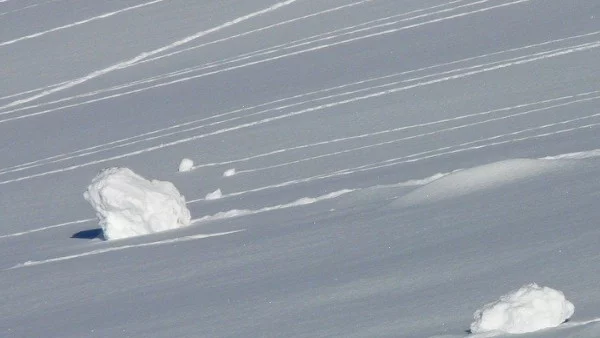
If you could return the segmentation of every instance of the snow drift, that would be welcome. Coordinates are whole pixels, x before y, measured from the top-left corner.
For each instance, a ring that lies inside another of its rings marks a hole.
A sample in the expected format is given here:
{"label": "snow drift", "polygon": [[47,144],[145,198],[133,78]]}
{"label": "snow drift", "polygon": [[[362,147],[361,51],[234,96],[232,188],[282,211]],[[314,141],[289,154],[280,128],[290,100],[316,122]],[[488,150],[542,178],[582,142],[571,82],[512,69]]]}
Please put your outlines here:
{"label": "snow drift", "polygon": [[393,203],[394,206],[409,206],[437,202],[459,197],[509,184],[527,179],[560,168],[567,164],[553,161],[534,159],[510,159],[456,171],[432,181],[400,198],[397,202]]}
{"label": "snow drift", "polygon": [[150,181],[137,174],[127,168],[110,168],[102,171],[95,177],[83,196],[92,206],[98,215],[105,239],[110,240],[149,234],[177,228],[189,225],[191,220],[190,213],[186,206],[185,199],[173,184],[169,182],[154,180]]}
{"label": "snow drift", "polygon": [[548,287],[541,287],[534,283],[524,286],[518,290],[503,296],[497,301],[488,304],[474,313],[475,320],[470,326],[472,333],[480,333],[492,331],[499,331],[509,333],[525,333],[558,326],[574,314],[574,305],[566,299],[562,292]]}

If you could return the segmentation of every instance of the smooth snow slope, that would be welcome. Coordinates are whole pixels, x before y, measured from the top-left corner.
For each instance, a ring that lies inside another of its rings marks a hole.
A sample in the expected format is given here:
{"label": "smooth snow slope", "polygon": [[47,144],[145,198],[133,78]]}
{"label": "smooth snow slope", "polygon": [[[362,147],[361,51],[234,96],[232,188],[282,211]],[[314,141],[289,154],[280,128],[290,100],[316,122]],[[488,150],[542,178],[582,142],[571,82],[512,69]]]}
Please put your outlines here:
{"label": "smooth snow slope", "polygon": [[[600,186],[600,111],[600,6],[597,1],[493,0],[326,0],[172,1],[0,0],[0,162],[0,336],[5,337],[466,337],[475,310],[510,290],[532,282],[561,290],[576,307],[572,320],[558,328],[522,335],[526,337],[598,337],[600,312],[598,230]],[[111,242],[100,241],[97,219],[81,195],[101,168],[127,167],[144,176],[173,182],[185,197],[193,219],[188,228]],[[184,157],[195,159],[192,172],[179,173],[176,167]],[[204,197],[220,189],[220,199]],[[222,175],[235,167],[234,176]]]}

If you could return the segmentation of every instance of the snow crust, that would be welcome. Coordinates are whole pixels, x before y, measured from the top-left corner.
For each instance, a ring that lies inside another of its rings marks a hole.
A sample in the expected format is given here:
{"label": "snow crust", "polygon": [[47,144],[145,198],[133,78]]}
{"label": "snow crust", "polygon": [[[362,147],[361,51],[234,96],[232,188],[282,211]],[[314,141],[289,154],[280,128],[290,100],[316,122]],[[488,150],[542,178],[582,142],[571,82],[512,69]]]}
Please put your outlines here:
{"label": "snow crust", "polygon": [[102,171],[95,177],[84,194],[84,198],[89,202],[96,211],[106,240],[113,240],[149,234],[183,227],[190,224],[191,217],[186,205],[185,199],[171,182],[155,180],[150,181],[135,173],[127,168],[110,168]]}
{"label": "snow crust", "polygon": [[525,333],[558,326],[574,314],[574,305],[566,299],[562,292],[548,287],[541,287],[533,283],[503,296],[497,301],[489,303],[474,313],[474,321],[471,325],[471,333],[481,333],[493,331],[498,331],[508,333]]}
{"label": "snow crust", "polygon": [[188,158],[183,158],[180,163],[179,166],[179,172],[188,172],[193,168],[194,164],[193,160],[192,160]]}

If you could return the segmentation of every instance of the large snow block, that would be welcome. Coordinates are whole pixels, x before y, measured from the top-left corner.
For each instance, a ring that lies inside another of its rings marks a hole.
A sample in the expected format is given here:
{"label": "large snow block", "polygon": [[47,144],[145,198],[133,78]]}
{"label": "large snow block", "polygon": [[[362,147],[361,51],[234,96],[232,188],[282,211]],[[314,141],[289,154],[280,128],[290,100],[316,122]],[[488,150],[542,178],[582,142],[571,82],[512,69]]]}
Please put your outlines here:
{"label": "large snow block", "polygon": [[562,292],[548,287],[541,287],[533,283],[501,297],[498,301],[490,303],[475,312],[474,317],[475,321],[471,325],[471,333],[480,333],[492,331],[497,331],[509,333],[525,333],[558,326],[574,314],[574,305],[566,299]]}
{"label": "large snow block", "polygon": [[169,182],[154,180],[150,181],[126,168],[110,168],[102,171],[95,177],[83,196],[92,206],[96,210],[105,239],[112,240],[144,235],[183,227],[190,224],[191,217],[184,198],[173,184]]}

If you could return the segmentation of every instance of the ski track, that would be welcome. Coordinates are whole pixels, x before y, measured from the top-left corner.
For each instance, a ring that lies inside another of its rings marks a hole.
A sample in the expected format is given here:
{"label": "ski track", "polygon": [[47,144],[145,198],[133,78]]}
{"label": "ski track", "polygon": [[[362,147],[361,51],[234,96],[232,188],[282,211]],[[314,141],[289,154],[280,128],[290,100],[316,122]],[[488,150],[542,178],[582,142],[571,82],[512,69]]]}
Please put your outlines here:
{"label": "ski track", "polygon": [[[190,47],[177,51],[144,60],[137,63],[136,65],[156,61],[161,59],[201,48],[218,43],[245,36],[251,34],[263,31],[283,25],[310,18],[323,14],[327,14],[335,11],[353,6],[360,5],[367,1],[369,2],[374,0],[364,0],[361,1],[338,7],[307,15],[278,23],[232,36]],[[319,34],[267,48],[251,52],[222,60],[224,61],[228,61],[249,56],[254,56],[265,51],[277,49],[291,45],[294,43],[302,42],[335,33],[354,28],[371,23],[396,17],[400,17],[433,9],[464,1],[464,0],[451,1],[451,2],[422,9],[412,11],[384,18],[371,21],[361,24],[331,31],[326,33]],[[416,19],[416,17],[410,19]]]}
{"label": "ski track", "polygon": [[[593,94],[600,93],[600,91],[595,91],[566,96],[530,103],[496,109],[449,118],[407,126],[400,127],[369,133],[362,134],[330,140],[318,142],[287,148],[278,149],[273,151],[233,160],[201,164],[194,166],[192,170],[207,167],[219,166],[245,162],[252,160],[286,152],[291,151],[316,147],[352,140],[360,139],[375,136],[418,128],[442,124],[449,122],[457,121],[473,117],[482,116],[500,112],[510,111],[516,109],[542,104],[576,98]],[[558,105],[550,107],[546,107],[530,111],[540,111],[557,107],[563,105]],[[564,105],[580,102],[580,100],[575,100]],[[511,117],[519,114],[513,114],[506,117]],[[432,133],[440,132],[447,129],[443,129]]]}
{"label": "ski track", "polygon": [[[36,167],[45,163],[55,163],[74,158],[97,153],[121,147],[125,145],[132,145],[141,142],[148,141],[148,139],[142,139],[137,141],[131,142],[130,141],[146,136],[148,136],[175,129],[182,128],[194,124],[217,118],[266,106],[299,98],[328,92],[353,86],[395,77],[455,64],[482,58],[511,52],[550,44],[583,37],[600,34],[600,31],[548,41],[540,43],[491,53],[454,61],[388,75],[369,79],[311,92],[293,96],[261,104],[256,106],[248,107],[184,123],[178,124],[122,139],[62,154],[56,155],[10,167],[0,170],[0,174],[13,169],[24,167],[31,168]],[[108,147],[122,142],[129,142],[122,145]],[[168,133],[161,136],[162,137],[173,135],[177,133]],[[190,131],[186,129],[178,132]],[[309,102],[305,101],[299,104]],[[81,154],[76,156],[71,155]]]}
{"label": "ski track", "polygon": [[[291,203],[273,206],[265,207],[255,210],[236,210],[227,212],[223,212],[210,216],[204,216],[198,219],[193,219],[192,224],[202,222],[210,221],[225,218],[228,212],[230,217],[235,212],[235,216],[239,216],[243,213],[244,215],[261,213],[269,211],[277,210],[316,203],[324,200],[333,199],[346,194],[356,191],[361,189],[343,189],[341,190],[316,197],[307,197],[301,198]],[[34,229],[22,232],[0,235],[0,239],[7,238],[16,237],[67,226],[75,224],[88,223],[88,222],[97,221],[97,218],[88,218],[79,220],[66,222]],[[413,179],[391,185],[394,186],[401,186],[406,187],[411,186],[419,186],[427,184],[446,175],[446,173],[438,173],[438,174],[422,179]],[[192,201],[189,201],[185,204],[191,204],[201,201],[199,200]]]}
{"label": "ski track", "polygon": [[92,17],[69,24],[57,27],[28,35],[10,40],[2,42],[0,42],[0,47],[16,43],[22,41],[39,37],[51,33],[62,30],[67,29],[85,24],[91,22],[107,18],[125,12],[148,6],[157,3],[165,1],[166,0],[154,0],[149,2],[136,5],[128,7],[118,10],[110,12],[104,13],[100,15]]}
{"label": "ski track", "polygon": [[[70,156],[57,155],[40,160],[31,162],[0,170],[0,175],[13,172],[17,172],[49,164],[61,162],[72,159],[90,155],[109,150],[121,148],[139,143],[175,135],[238,120],[298,106],[306,104],[360,93],[371,90],[384,88],[403,83],[409,83],[437,76],[449,74],[467,70],[475,69],[497,64],[508,61],[517,61],[532,56],[546,55],[555,52],[568,50],[568,47],[555,50],[547,51],[530,55],[468,67],[454,69],[449,71],[442,72],[405,80],[392,82],[384,84],[322,97],[268,109],[245,115],[189,128],[154,136],[149,135],[157,132],[141,134],[144,136],[151,136],[144,139],[132,140],[139,136],[131,137],[129,142],[123,143],[115,141],[108,144],[121,143],[106,149],[96,149],[103,146],[97,146],[85,148],[84,151],[76,151],[71,153]],[[176,125],[159,130],[164,131],[183,125]],[[231,112],[216,116],[223,116],[231,114]],[[186,126],[195,122],[195,121],[187,122]],[[580,46],[589,46],[592,44],[588,43]],[[245,108],[242,110],[248,110],[256,107]],[[207,120],[215,117],[211,117],[201,120]]]}
{"label": "ski track", "polygon": [[[118,63],[103,69],[92,72],[83,77],[69,81],[65,84],[47,90],[41,93],[22,99],[10,103],[1,107],[3,109],[19,105],[39,99],[44,97],[76,86],[83,83],[112,72],[118,70],[126,68],[137,62],[155,55],[175,48],[179,46],[190,42],[199,38],[213,33],[264,14],[274,11],[291,4],[298,0],[286,0],[275,4],[269,7],[259,10],[224,23],[220,25],[197,33],[186,37],[170,44],[148,52],[144,52],[133,58]],[[165,0],[156,0],[146,4],[163,1]],[[4,42],[1,46],[8,42]]]}
{"label": "ski track", "polygon": [[192,241],[202,239],[227,235],[245,231],[245,229],[237,230],[226,232],[207,234],[200,234],[181,237],[166,240],[119,246],[93,250],[77,254],[70,255],[35,261],[31,260],[14,266],[14,267],[3,270],[5,271],[51,263],[52,263],[101,254],[130,249],[154,246]]}
{"label": "ski track", "polygon": [[[383,161],[364,165],[352,168],[348,168],[331,173],[312,176],[307,178],[292,180],[280,183],[227,194],[223,194],[221,198],[235,197],[252,193],[258,192],[321,180],[334,177],[345,176],[356,173],[379,169],[397,165],[416,162],[443,156],[496,146],[558,135],[584,129],[594,128],[600,126],[600,122],[574,127],[559,130],[535,135],[476,145],[468,147],[463,146],[488,141],[522,133],[550,127],[568,123],[573,121],[569,120],[543,126],[505,134],[502,134],[491,137],[436,149],[404,156]],[[206,200],[203,198],[188,201],[188,203],[194,203]],[[420,155],[428,154],[430,153],[437,153],[435,154],[418,157]],[[462,146],[465,148],[457,148]],[[459,149],[449,150],[453,148]]]}
{"label": "ski track", "polygon": [[[469,15],[471,15],[532,0],[517,0],[509,3],[488,7],[473,11],[453,15],[402,27],[369,34],[332,43],[321,45],[268,58],[254,61],[243,64],[178,79],[172,81],[112,95],[97,99],[90,100],[83,103],[68,105],[61,107],[13,117],[0,120],[1,123],[42,115],[51,112],[62,109],[75,107],[84,104],[92,103],[123,96],[137,93],[152,89],[175,84],[225,72],[259,64],[270,62],[293,56],[321,50],[361,40],[390,34],[405,30],[414,28],[429,24],[436,23]],[[133,86],[148,81],[148,83],[177,76],[185,75],[198,70],[196,66],[186,69],[170,73],[163,76],[165,78],[153,77],[147,80],[143,80],[135,81]],[[97,95],[98,91],[90,93],[83,94],[70,98],[66,98],[51,102],[46,104],[53,104],[78,98],[86,97],[92,95]],[[0,115],[11,114],[26,109],[36,108],[45,104],[40,104],[1,112]],[[13,103],[0,107],[0,111],[25,102],[20,102],[28,99],[20,100],[18,104]],[[114,87],[115,89],[122,89],[129,85],[125,84]],[[207,69],[217,67],[215,66],[199,66],[203,69]],[[132,66],[135,62],[119,68],[123,69]],[[51,89],[47,91],[50,92],[59,88]],[[490,0],[483,0],[479,2],[485,2]],[[400,21],[411,20],[410,18]],[[333,38],[328,37],[326,40]],[[111,91],[110,87],[107,91]]]}
{"label": "ski track", "polygon": [[532,56],[528,58],[498,64],[491,66],[435,79],[416,83],[410,85],[397,87],[377,92],[311,107],[256,121],[244,123],[239,125],[185,138],[114,156],[95,160],[62,168],[8,180],[0,181],[0,185],[21,181],[52,174],[74,170],[79,168],[140,154],[193,141],[211,136],[217,135],[268,123],[312,112],[360,101],[379,97],[411,89],[452,80],[460,79],[487,72],[525,64],[545,59],[593,49],[599,47],[600,43],[596,42],[591,44],[585,44],[565,49],[561,49],[551,53],[545,53],[542,55]]}
{"label": "ski track", "polygon": [[[39,265],[89,256],[128,249],[168,244],[188,241],[236,233],[244,230],[237,230],[227,232],[211,234],[203,234],[180,237],[166,240],[114,247],[98,249],[82,253],[35,261],[28,261],[24,263],[16,265],[8,270]],[[226,218],[245,216],[252,215],[314,204],[326,200],[334,199],[352,192],[356,189],[345,189],[316,197],[305,197],[289,203],[265,207],[255,210],[233,210],[199,218],[192,221],[193,224],[213,221]],[[32,230],[26,233],[46,230],[70,224],[89,222],[91,220],[80,220],[43,228]],[[8,235],[0,236],[0,238],[18,235],[19,234]]]}
{"label": "ski track", "polygon": [[[577,103],[586,102],[600,99],[600,95],[595,97],[576,100],[565,103],[554,105],[547,107],[530,110],[523,112],[508,115],[460,125],[433,131],[386,141],[343,150],[300,159],[269,166],[239,170],[236,171],[236,175],[240,174],[257,172],[277,168],[283,167],[314,160],[324,158],[345,154],[361,150],[364,150],[414,139],[462,129],[492,122],[495,122],[521,116],[527,115],[532,113],[544,111]],[[594,114],[567,121],[572,122],[592,118],[600,116],[600,114]],[[403,127],[402,129],[407,129],[407,127]]]}
{"label": "ski track", "polygon": [[[275,24],[251,31],[253,33],[259,32],[297,21],[323,14],[325,14],[352,6],[359,5],[366,1],[375,1],[373,0],[362,0],[354,3],[326,10]],[[27,91],[2,97],[0,97],[0,100],[22,95],[43,89],[46,89],[58,86],[67,83],[63,82],[45,87]],[[183,52],[183,50],[143,60],[130,65],[133,66],[160,59]],[[463,1],[465,0],[456,0],[448,3],[414,11],[393,16],[391,17],[406,15],[431,9]],[[238,34],[233,36],[206,43],[199,46],[190,47],[195,49],[225,41],[242,36]],[[227,58],[221,61],[227,61],[240,58],[252,54],[256,54],[265,50],[261,50],[243,54],[235,57]],[[151,81],[157,78],[167,76],[163,75],[161,76],[156,76],[141,80],[132,82],[131,86],[141,83],[147,83],[144,81]],[[130,84],[116,86],[105,90],[92,93],[100,93],[108,91],[125,88],[129,87]],[[286,46],[297,41],[304,41],[313,37],[310,37],[290,42],[282,45],[266,48],[271,49]],[[178,71],[167,74],[168,76],[192,69],[190,68]],[[220,61],[205,64],[204,66],[223,63]],[[22,109],[25,109],[42,106],[40,104]],[[338,30],[325,33],[318,36],[332,33],[338,31]],[[341,29],[343,30],[360,26],[360,25]],[[388,18],[374,20],[376,21],[383,20]],[[244,33],[244,35],[251,34],[248,32]]]}
{"label": "ski track", "polygon": [[[30,5],[17,9],[1,13],[0,12],[0,17],[10,14],[12,14],[20,12],[33,8],[57,2],[63,1],[65,0],[50,0],[44,2]],[[0,3],[2,2],[1,0]]]}
{"label": "ski track", "polygon": [[91,222],[96,220],[96,218],[87,218],[89,219],[84,219],[57,224],[44,227],[21,232],[3,235],[0,235],[0,239],[6,238],[15,237],[26,235],[37,232],[53,229],[70,225],[84,223]]}
{"label": "ski track", "polygon": [[[262,191],[341,176],[403,164],[415,162],[452,154],[481,149],[489,147],[547,137],[600,126],[600,122],[558,130],[550,132],[478,145],[472,145],[479,143],[486,142],[537,130],[553,127],[592,117],[588,116],[535,127],[509,133],[501,134],[486,138],[408,155],[379,162],[336,171],[331,173],[313,176],[301,179],[293,180],[243,191],[223,195],[220,199],[234,197]],[[230,217],[282,209],[294,206],[310,204],[302,201],[312,200],[319,201],[334,198],[361,189],[345,189],[315,198],[303,198],[291,203],[272,207],[265,207],[254,211],[244,210],[235,210]],[[0,235],[0,238],[15,237],[74,224],[93,222],[95,218],[72,221],[12,234]],[[572,153],[541,158],[547,160],[578,159],[600,156],[600,150]],[[414,179],[392,185],[394,186],[414,186],[425,185],[447,174],[437,174],[428,178],[416,180]],[[207,216],[194,220],[193,223],[223,218],[224,213],[211,216]],[[187,201],[187,205],[206,201],[205,197]],[[598,117],[600,113],[592,115]]]}

